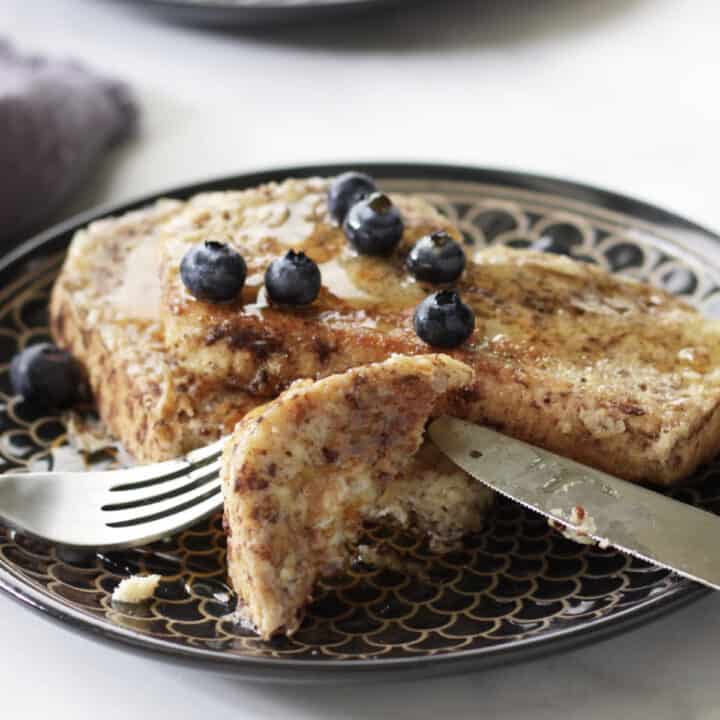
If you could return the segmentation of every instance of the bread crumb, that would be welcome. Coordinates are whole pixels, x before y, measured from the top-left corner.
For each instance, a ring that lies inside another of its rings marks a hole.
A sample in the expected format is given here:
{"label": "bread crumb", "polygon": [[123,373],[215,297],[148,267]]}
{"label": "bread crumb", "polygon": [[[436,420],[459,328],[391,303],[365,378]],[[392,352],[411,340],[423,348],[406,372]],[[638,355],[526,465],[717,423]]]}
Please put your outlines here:
{"label": "bread crumb", "polygon": [[69,411],[63,417],[66,427],[69,441],[76,450],[91,455],[104,451],[115,451],[117,447],[117,442],[111,435],[105,423],[98,419],[82,415],[74,411]]}
{"label": "bread crumb", "polygon": [[155,574],[149,575],[134,575],[122,580],[114,590],[112,596],[112,601],[117,602],[133,604],[139,604],[152,598],[162,576]]}

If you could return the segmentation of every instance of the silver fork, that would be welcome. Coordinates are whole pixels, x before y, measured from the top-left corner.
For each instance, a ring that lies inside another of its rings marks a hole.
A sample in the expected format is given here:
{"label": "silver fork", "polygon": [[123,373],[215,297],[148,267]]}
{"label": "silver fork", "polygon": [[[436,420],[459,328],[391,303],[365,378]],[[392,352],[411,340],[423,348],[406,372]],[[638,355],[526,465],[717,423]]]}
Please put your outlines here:
{"label": "silver fork", "polygon": [[109,471],[17,473],[0,474],[0,517],[10,526],[56,543],[78,547],[119,548],[141,545],[169,535],[202,519],[222,506],[221,483],[219,474],[224,439],[179,458],[159,463]]}

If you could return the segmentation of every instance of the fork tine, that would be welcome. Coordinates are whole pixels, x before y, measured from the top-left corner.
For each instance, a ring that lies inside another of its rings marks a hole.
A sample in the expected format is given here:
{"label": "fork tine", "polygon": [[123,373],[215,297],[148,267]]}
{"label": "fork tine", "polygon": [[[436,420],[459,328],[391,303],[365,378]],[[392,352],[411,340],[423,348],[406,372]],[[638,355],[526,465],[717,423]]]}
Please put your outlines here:
{"label": "fork tine", "polygon": [[107,512],[114,512],[128,509],[149,507],[163,500],[181,497],[187,492],[217,479],[219,470],[219,463],[216,462],[195,472],[174,480],[135,490],[131,490],[113,494],[111,500],[113,501],[101,506],[101,510]]}
{"label": "fork tine", "polygon": [[222,495],[216,494],[187,509],[178,512],[170,517],[147,521],[139,525],[135,525],[119,528],[106,527],[103,533],[102,547],[109,549],[143,545],[184,529],[191,526],[222,508]]}
{"label": "fork tine", "polygon": [[[112,492],[121,492],[147,488],[154,485],[166,483],[173,480],[186,478],[189,473],[220,458],[220,454],[217,450],[211,453],[206,452],[191,459],[190,454],[184,458],[171,461],[117,471],[117,475],[113,478],[115,482],[108,488]],[[202,448],[203,452],[210,448]]]}
{"label": "fork tine", "polygon": [[78,547],[113,548],[134,547],[171,534],[201,519],[222,506],[221,482],[219,476],[221,461],[219,455],[224,444],[222,440],[179,459],[118,470],[81,472],[51,472],[4,474],[0,477],[0,507],[4,522],[31,535],[46,538],[52,542]]}
{"label": "fork tine", "polygon": [[168,526],[172,526],[173,520],[171,516],[186,509],[199,502],[220,492],[221,488],[221,482],[216,472],[213,479],[193,488],[181,495],[172,497],[147,505],[103,513],[105,524],[109,527],[123,527],[133,525],[137,526],[161,518],[166,518]]}
{"label": "fork tine", "polygon": [[138,501],[161,492],[167,492],[183,486],[190,479],[218,471],[221,463],[220,458],[218,457],[203,465],[186,466],[184,471],[166,475],[161,475],[152,479],[148,478],[131,483],[132,474],[119,478],[126,481],[118,484],[113,484],[106,489],[112,495],[105,501],[107,505],[111,504]]}
{"label": "fork tine", "polygon": [[216,454],[222,453],[227,439],[227,437],[224,437],[210,445],[193,450],[186,454],[186,460],[192,464],[197,464]]}

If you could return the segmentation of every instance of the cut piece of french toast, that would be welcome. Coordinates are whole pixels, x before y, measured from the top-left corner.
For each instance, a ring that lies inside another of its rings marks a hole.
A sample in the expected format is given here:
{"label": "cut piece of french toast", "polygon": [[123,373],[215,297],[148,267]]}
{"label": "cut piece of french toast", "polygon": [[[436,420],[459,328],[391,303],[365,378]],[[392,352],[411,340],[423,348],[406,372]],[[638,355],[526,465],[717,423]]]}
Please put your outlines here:
{"label": "cut piece of french toast", "polygon": [[[684,302],[660,290],[557,255],[503,247],[467,249],[469,262],[457,286],[478,320],[470,341],[451,354],[475,369],[475,386],[449,398],[443,410],[487,425],[632,481],[664,485],[679,482],[720,450],[720,358],[718,324],[705,320]],[[250,191],[206,194],[195,198],[164,227],[163,306],[165,333],[177,363],[195,372],[226,379],[259,394],[274,394],[298,377],[320,377],[386,358],[393,353],[426,353],[430,349],[414,333],[413,316],[416,305],[433,288],[414,281],[404,267],[409,248],[419,235],[442,227],[457,237],[459,233],[421,199],[394,197],[406,221],[405,237],[390,258],[358,256],[329,218],[325,201],[328,181],[315,179],[267,185]],[[186,249],[206,238],[229,242],[244,255],[251,273],[239,301],[219,306],[197,301],[186,292],[178,276],[179,261]],[[300,309],[273,307],[267,301],[260,283],[267,263],[290,247],[304,250],[320,264],[324,283],[316,303]]]}
{"label": "cut piece of french toast", "polygon": [[479,528],[493,493],[439,458],[433,447],[420,449],[426,422],[439,398],[472,382],[472,369],[444,355],[410,356],[395,356],[381,363],[360,367],[317,381],[299,380],[275,400],[249,413],[238,425],[225,447],[221,474],[225,503],[229,574],[242,609],[265,639],[280,630],[290,634],[297,629],[318,577],[340,568],[346,561],[366,519],[389,514],[441,540],[456,540],[463,532]]}
{"label": "cut piece of french toast", "polygon": [[173,458],[226,434],[243,415],[262,401],[236,388],[229,388],[213,379],[202,378],[179,367],[166,352],[160,323],[159,246],[157,231],[159,226],[182,208],[182,203],[165,199],[150,207],[115,218],[95,222],[75,236],[60,275],[54,286],[50,310],[52,334],[59,345],[69,350],[81,363],[87,373],[99,414],[109,429],[138,460],[151,461]]}

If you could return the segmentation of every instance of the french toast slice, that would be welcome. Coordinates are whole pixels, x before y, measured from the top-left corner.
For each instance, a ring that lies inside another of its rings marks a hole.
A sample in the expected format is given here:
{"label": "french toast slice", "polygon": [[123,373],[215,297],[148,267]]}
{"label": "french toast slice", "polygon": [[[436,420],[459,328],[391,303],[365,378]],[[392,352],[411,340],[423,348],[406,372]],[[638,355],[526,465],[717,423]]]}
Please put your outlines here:
{"label": "french toast slice", "polygon": [[341,568],[359,537],[364,519],[390,514],[404,523],[444,536],[474,527],[478,529],[493,495],[486,487],[443,463],[432,446],[421,447],[425,424],[439,397],[472,381],[472,369],[444,355],[394,356],[384,362],[360,367],[317,381],[299,380],[275,400],[251,412],[239,423],[225,447],[222,469],[229,574],[241,608],[264,639],[281,630],[291,635],[298,627],[318,577]]}
{"label": "french toast slice", "polygon": [[[457,286],[478,319],[473,337],[452,355],[475,369],[475,386],[449,397],[442,410],[477,422],[490,424],[511,435],[632,481],[661,485],[679,483],[720,449],[720,357],[718,325],[666,292],[557,255],[502,247],[467,249],[469,262]],[[421,199],[394,197],[407,223],[404,238],[390,259],[357,256],[328,215],[325,200],[328,181],[315,178],[268,185],[250,191],[198,195],[165,225],[162,269],[164,327],[170,348],[179,365],[210,377],[224,378],[255,393],[274,394],[299,377],[317,378],[389,357],[392,353],[419,354],[430,350],[415,334],[412,317],[417,303],[434,288],[414,281],[405,270],[406,255],[417,236],[441,228],[459,234]],[[195,300],[184,289],[177,273],[181,256],[192,244],[211,238],[231,242],[244,256],[251,272],[241,298],[235,303],[213,305]],[[299,309],[271,307],[263,294],[262,273],[269,261],[290,247],[304,251],[320,264],[324,286],[313,305]]]}
{"label": "french toast slice", "polygon": [[153,461],[173,458],[226,434],[243,415],[262,401],[236,388],[229,388],[213,379],[199,377],[179,367],[166,352],[160,320],[159,249],[158,228],[183,207],[181,202],[163,200],[150,207],[115,218],[98,221],[76,234],[52,293],[50,313],[52,333],[57,344],[70,351],[82,364],[87,374],[99,415],[111,431],[139,461]]}

